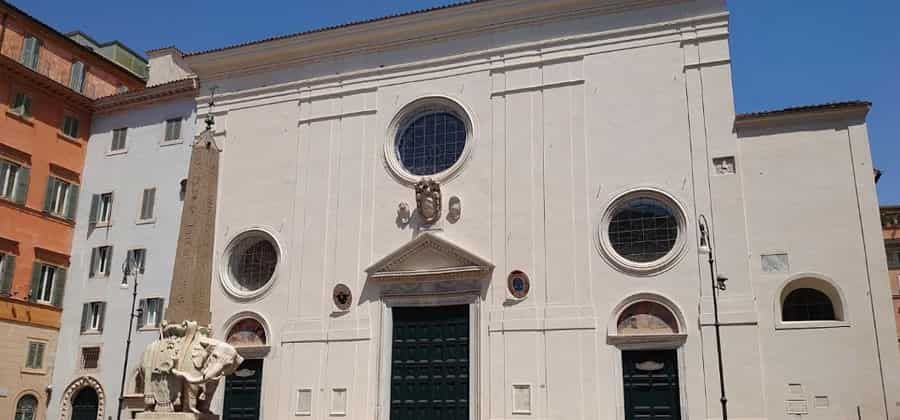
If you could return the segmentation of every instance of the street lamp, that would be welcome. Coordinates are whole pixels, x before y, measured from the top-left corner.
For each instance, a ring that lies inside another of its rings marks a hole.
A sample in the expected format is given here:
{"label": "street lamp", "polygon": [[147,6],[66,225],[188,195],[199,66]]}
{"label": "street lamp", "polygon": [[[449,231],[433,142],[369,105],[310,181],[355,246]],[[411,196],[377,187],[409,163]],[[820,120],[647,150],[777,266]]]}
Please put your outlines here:
{"label": "street lamp", "polygon": [[725,390],[724,374],[723,370],[722,351],[717,296],[719,292],[726,290],[726,285],[727,277],[716,273],[714,256],[709,227],[705,216],[701,214],[698,222],[700,234],[699,252],[707,255],[708,259],[712,289],[714,324],[716,338],[718,365],[718,369],[720,384],[720,400],[723,420],[728,420],[727,409],[727,400]]}
{"label": "street lamp", "polygon": [[122,266],[123,274],[123,283],[127,283],[127,277],[132,275],[134,282],[131,309],[129,319],[129,325],[126,343],[125,355],[123,363],[120,393],[118,400],[119,402],[117,420],[121,420],[121,418],[124,402],[124,393],[127,375],[128,361],[132,339],[133,326],[135,318],[142,316],[142,308],[135,310],[138,286],[139,285],[138,276],[140,269],[137,259],[136,253],[129,253],[132,255],[128,256]]}

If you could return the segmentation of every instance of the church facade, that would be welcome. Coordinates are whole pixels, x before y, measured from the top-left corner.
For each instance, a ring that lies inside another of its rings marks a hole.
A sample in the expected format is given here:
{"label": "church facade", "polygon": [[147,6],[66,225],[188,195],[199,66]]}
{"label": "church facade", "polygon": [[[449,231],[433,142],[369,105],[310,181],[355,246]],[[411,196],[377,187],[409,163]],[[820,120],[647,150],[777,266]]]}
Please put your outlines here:
{"label": "church facade", "polygon": [[184,59],[203,84],[197,116],[213,115],[219,159],[211,304],[213,334],[237,346],[247,361],[220,389],[215,402],[224,418],[493,419],[544,419],[721,418],[724,395],[730,418],[898,418],[897,353],[890,318],[891,306],[865,120],[868,103],[855,102],[735,116],[732,97],[727,12],[722,1],[595,1],[493,0],[471,2],[186,55]]}

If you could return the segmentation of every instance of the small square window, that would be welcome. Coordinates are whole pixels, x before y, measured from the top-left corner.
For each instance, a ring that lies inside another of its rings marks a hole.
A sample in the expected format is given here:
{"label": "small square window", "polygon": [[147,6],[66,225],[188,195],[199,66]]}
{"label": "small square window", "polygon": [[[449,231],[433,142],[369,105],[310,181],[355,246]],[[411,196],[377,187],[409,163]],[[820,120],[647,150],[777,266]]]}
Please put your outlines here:
{"label": "small square window", "polygon": [[22,166],[16,163],[0,159],[0,198],[11,200],[19,204],[24,204],[28,188],[30,173],[30,169]]}
{"label": "small square window", "polygon": [[176,141],[181,139],[181,126],[182,120],[179,118],[167,120],[165,126],[165,134],[164,141],[168,142],[172,141]]}
{"label": "small square window", "polygon": [[105,302],[91,302],[83,304],[81,327],[81,333],[89,332],[96,333],[102,332],[103,328],[105,312]]}
{"label": "small square window", "polygon": [[111,152],[115,152],[122,151],[126,150],[127,128],[119,128],[113,130],[113,137],[110,149]]}
{"label": "small square window", "polygon": [[44,211],[53,215],[73,220],[77,202],[78,188],[74,185],[61,179],[52,176],[48,178],[48,183],[45,198]]}
{"label": "small square window", "polygon": [[63,119],[62,132],[65,136],[72,138],[77,138],[79,133],[79,120],[73,116],[69,115],[65,115]]}
{"label": "small square window", "polygon": [[27,118],[31,117],[32,100],[31,96],[28,95],[23,92],[16,92],[13,96],[10,106],[10,112],[19,116]]}
{"label": "small square window", "polygon": [[47,343],[35,341],[28,341],[28,352],[25,367],[29,369],[42,369],[43,367],[44,354]]}
{"label": "small square window", "polygon": [[129,273],[134,274],[143,274],[145,270],[146,249],[140,248],[138,249],[132,249],[128,251],[126,263],[127,263],[127,268]]}
{"label": "small square window", "polygon": [[82,369],[96,369],[98,368],[100,352],[100,347],[83,347],[82,350]]}
{"label": "small square window", "polygon": [[105,277],[109,275],[111,270],[112,258],[113,250],[112,246],[103,246],[99,247],[93,248],[91,256],[90,277]]}

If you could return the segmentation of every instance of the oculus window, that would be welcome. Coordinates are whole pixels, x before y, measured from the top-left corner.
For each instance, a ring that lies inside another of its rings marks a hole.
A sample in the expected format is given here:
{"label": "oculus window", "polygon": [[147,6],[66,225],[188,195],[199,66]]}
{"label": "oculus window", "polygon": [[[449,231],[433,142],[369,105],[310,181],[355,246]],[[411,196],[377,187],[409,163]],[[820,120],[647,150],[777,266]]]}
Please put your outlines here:
{"label": "oculus window", "polygon": [[239,297],[249,298],[260,294],[270,285],[279,262],[279,248],[274,238],[266,232],[259,230],[250,230],[239,235],[230,242],[226,250],[225,285],[229,292]]}
{"label": "oculus window", "polygon": [[443,110],[427,110],[413,116],[398,132],[396,147],[398,158],[405,169],[413,175],[422,176],[434,175],[446,171],[456,163],[462,155],[466,144],[467,134],[466,124],[456,114]]}

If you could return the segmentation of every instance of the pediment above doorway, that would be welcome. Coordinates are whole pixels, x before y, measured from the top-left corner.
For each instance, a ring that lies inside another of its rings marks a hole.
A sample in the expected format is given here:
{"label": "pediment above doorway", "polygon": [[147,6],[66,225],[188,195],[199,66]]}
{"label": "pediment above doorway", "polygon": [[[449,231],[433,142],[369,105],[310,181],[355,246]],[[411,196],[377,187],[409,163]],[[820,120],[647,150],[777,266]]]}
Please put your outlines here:
{"label": "pediment above doorway", "polygon": [[492,272],[494,265],[485,259],[442,237],[430,232],[426,232],[392,252],[366,269],[370,279],[376,279],[380,281],[404,281],[408,282],[450,280],[476,280],[484,277]]}

